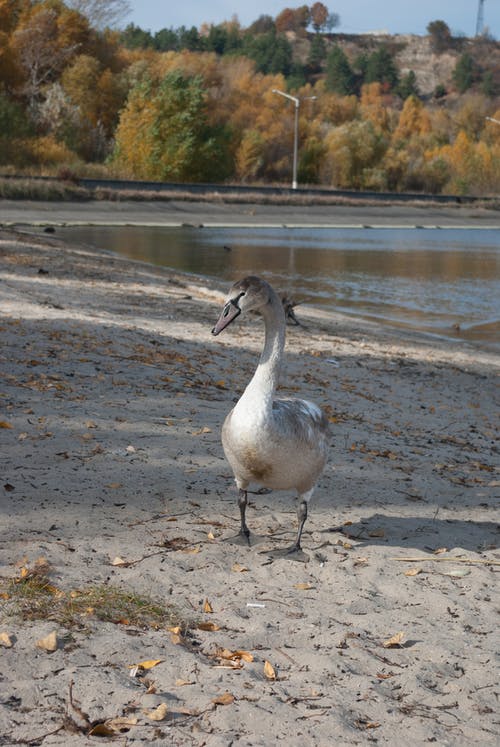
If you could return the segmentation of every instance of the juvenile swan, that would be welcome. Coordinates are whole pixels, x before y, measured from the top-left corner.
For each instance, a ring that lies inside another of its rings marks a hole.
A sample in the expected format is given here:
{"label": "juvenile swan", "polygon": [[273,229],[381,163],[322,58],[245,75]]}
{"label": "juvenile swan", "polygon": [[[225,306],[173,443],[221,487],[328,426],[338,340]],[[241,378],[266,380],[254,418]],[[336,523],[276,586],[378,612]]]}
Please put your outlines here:
{"label": "juvenile swan", "polygon": [[286,321],[282,302],[271,286],[260,277],[248,276],[232,286],[225,305],[212,333],[216,336],[231,323],[240,313],[255,310],[263,315],[265,326],[265,342],[257,369],[238,402],[225,419],[222,430],[222,443],[225,454],[232,468],[239,493],[238,502],[241,518],[241,526],[238,538],[251,545],[251,534],[246,523],[247,489],[251,482],[277,490],[295,489],[298,494],[298,532],[293,546],[280,553],[303,561],[308,557],[301,551],[301,538],[308,511],[308,504],[317,481],[325,465],[327,454],[328,422],[323,412],[314,404],[303,399],[275,398],[284,346]]}

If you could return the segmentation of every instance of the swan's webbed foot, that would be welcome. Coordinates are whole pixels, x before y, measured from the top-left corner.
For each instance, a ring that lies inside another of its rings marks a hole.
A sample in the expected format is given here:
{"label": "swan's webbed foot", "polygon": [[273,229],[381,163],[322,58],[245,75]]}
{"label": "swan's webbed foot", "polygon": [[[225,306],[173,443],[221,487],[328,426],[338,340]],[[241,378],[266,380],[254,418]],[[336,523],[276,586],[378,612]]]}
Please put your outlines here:
{"label": "swan's webbed foot", "polygon": [[241,488],[240,487],[238,495],[238,504],[240,512],[241,523],[240,524],[240,531],[236,536],[227,538],[223,540],[248,547],[252,547],[262,541],[264,539],[251,532],[246,523],[247,491]]}
{"label": "swan's webbed foot", "polygon": [[299,544],[295,543],[288,548],[276,550],[266,553],[271,559],[282,558],[292,560],[299,562],[307,563],[310,559],[309,555],[304,552]]}
{"label": "swan's webbed foot", "polygon": [[223,541],[247,547],[252,547],[264,541],[264,539],[258,535],[252,532],[247,528],[248,531],[240,530],[237,535],[231,536],[226,538],[225,537]]}

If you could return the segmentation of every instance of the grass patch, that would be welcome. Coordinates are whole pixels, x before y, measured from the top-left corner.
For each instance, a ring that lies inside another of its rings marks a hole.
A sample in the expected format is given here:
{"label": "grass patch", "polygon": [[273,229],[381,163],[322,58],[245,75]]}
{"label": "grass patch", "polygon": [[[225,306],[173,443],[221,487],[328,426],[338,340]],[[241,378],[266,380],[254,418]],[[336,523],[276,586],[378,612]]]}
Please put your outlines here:
{"label": "grass patch", "polygon": [[4,614],[19,617],[24,621],[33,620],[49,620],[69,629],[85,629],[92,620],[132,626],[144,629],[161,629],[177,626],[185,633],[191,626],[190,621],[186,621],[173,605],[166,605],[162,602],[149,596],[106,584],[86,586],[69,591],[63,591],[54,586],[49,578],[50,567],[45,563],[37,561],[31,569],[22,568],[18,578],[0,580],[0,595]]}

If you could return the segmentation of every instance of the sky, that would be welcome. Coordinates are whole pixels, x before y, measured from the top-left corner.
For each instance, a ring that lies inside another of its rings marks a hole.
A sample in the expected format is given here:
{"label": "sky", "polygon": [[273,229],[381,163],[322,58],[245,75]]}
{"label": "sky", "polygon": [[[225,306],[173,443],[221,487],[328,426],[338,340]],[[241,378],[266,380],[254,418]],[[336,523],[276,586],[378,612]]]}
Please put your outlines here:
{"label": "sky", "polygon": [[[401,33],[425,34],[428,23],[434,20],[444,20],[454,35],[475,36],[479,0],[379,0],[337,0],[331,4],[326,0],[322,0],[328,9],[340,16],[340,24],[336,30],[345,33],[363,33],[376,30],[385,30],[392,34]],[[132,11],[122,25],[133,23],[144,30],[157,31],[163,28],[199,27],[205,22],[217,24],[236,16],[243,27],[248,26],[261,15],[270,15],[275,18],[285,7],[296,8],[304,4],[313,4],[314,0],[293,0],[289,2],[285,0],[212,0],[182,0],[178,2],[170,2],[163,0],[129,0]],[[484,24],[494,38],[500,39],[500,0],[484,0],[483,11]]]}

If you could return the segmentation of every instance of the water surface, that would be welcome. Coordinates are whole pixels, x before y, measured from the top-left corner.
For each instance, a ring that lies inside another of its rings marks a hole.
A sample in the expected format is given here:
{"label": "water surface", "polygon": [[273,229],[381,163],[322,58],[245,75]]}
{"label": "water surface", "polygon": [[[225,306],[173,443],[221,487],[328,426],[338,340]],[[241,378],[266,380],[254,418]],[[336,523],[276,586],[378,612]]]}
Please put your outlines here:
{"label": "water surface", "polygon": [[232,281],[247,274],[260,274],[294,299],[340,311],[441,336],[463,339],[500,351],[500,230],[425,229],[239,228],[184,227],[180,228],[84,226],[56,229],[59,236],[117,252],[128,257],[199,275]]}

